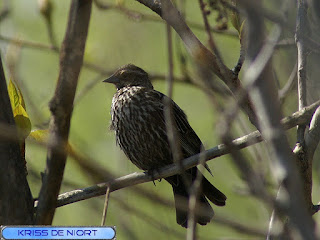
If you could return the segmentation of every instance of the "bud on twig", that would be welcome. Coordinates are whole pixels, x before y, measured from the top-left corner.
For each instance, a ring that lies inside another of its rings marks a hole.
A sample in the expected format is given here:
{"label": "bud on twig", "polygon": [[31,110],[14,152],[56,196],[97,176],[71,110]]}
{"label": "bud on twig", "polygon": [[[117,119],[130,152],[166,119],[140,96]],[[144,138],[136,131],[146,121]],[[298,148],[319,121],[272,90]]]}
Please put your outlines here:
{"label": "bud on twig", "polygon": [[45,17],[45,18],[50,19],[52,10],[52,4],[50,0],[38,0],[38,4],[40,13]]}

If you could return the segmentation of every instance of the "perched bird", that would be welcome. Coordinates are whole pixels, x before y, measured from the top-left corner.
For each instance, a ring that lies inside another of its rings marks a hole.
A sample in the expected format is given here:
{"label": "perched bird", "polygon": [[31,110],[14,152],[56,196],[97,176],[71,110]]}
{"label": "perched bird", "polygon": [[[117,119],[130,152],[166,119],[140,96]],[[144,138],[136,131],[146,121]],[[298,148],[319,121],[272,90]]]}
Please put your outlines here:
{"label": "perched bird", "polygon": [[[115,131],[116,139],[117,143],[126,155],[138,168],[151,172],[165,166],[173,163],[173,156],[167,134],[166,122],[164,113],[165,105],[164,100],[169,98],[154,89],[147,73],[142,69],[132,64],[128,64],[120,68],[110,77],[102,82],[113,83],[117,89],[112,101],[111,112],[111,124],[110,128]],[[186,115],[174,101],[170,99],[172,106],[173,117],[177,130],[177,136],[181,150],[183,159],[199,153],[202,147],[202,143],[189,124]],[[198,215],[196,221],[202,225],[206,225],[212,218],[214,214],[213,210],[206,198],[216,205],[221,206],[225,205],[226,196],[216,188],[204,177],[202,179],[202,186],[199,201],[205,210],[205,214]],[[188,214],[186,208],[182,210],[180,203],[182,198],[189,199],[189,187],[182,175],[175,175],[164,179],[172,185],[175,201],[177,223],[183,227],[187,227]],[[198,174],[197,167],[185,171],[184,176],[192,183]]]}

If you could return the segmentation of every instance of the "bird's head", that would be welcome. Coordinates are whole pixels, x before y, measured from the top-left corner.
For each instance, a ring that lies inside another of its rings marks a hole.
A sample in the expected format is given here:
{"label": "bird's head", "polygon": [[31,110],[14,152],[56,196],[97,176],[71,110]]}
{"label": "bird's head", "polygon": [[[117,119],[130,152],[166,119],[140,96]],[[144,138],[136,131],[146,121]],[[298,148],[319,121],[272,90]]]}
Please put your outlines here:
{"label": "bird's head", "polygon": [[114,84],[117,88],[118,90],[124,87],[137,86],[145,87],[153,90],[153,86],[149,78],[147,73],[142,69],[132,64],[128,64],[119,68],[114,74],[102,82],[110,83]]}

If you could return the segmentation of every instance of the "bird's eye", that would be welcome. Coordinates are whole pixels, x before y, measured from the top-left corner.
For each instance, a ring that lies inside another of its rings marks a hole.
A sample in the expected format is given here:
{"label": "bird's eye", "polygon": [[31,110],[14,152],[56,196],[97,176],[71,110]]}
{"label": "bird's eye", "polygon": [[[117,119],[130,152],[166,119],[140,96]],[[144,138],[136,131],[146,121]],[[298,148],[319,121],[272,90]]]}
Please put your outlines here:
{"label": "bird's eye", "polygon": [[126,71],[125,70],[121,70],[120,73],[120,75],[123,75]]}

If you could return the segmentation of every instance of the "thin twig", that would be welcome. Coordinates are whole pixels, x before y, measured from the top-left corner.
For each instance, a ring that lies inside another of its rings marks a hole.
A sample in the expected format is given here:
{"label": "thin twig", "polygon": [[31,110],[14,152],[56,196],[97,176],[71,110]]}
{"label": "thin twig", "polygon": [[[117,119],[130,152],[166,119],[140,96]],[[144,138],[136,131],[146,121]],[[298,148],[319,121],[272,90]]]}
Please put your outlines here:
{"label": "thin twig", "polygon": [[[116,4],[104,3],[100,1],[96,0],[94,2],[99,9],[102,10],[108,10],[112,9],[116,10],[121,13],[126,15],[127,16],[131,19],[138,21],[143,21],[143,20],[161,23],[163,23],[164,22],[160,18],[156,16],[151,14],[141,13],[141,12],[130,9],[121,4]],[[212,32],[232,37],[237,37],[238,35],[236,31],[230,30],[220,30],[219,28],[215,27],[211,27],[210,30]],[[192,21],[187,20],[187,23],[190,28],[203,31],[204,29],[203,25],[200,24]]]}
{"label": "thin twig", "polygon": [[[172,39],[172,33],[170,25],[167,24],[166,27],[167,34],[168,54],[168,63],[169,67],[167,81],[167,92],[168,98],[164,98],[164,107],[165,105],[164,113],[166,125],[166,129],[170,146],[172,152],[173,158],[173,162],[180,164],[182,157],[181,148],[180,144],[179,144],[176,125],[174,118],[173,108],[171,100],[172,96],[173,88],[173,62]],[[180,165],[181,169],[181,173],[183,173],[183,169],[181,165]]]}
{"label": "thin twig", "polygon": [[53,32],[52,15],[53,5],[52,7],[52,2],[47,0],[39,0],[38,2],[39,6],[39,10],[44,18],[46,26],[49,39],[50,42],[57,50],[58,48],[56,41],[55,36]]}
{"label": "thin twig", "polygon": [[[207,77],[203,79],[208,79],[205,83],[207,88],[211,88],[211,86],[215,84],[212,81],[212,73],[216,74],[218,77],[224,81],[233,93],[242,88],[241,83],[239,79],[234,77],[234,75],[232,71],[222,64],[218,63],[215,55],[210,52],[200,41],[191,30],[182,17],[177,9],[172,4],[171,0],[162,0],[161,2],[153,0],[137,0],[161,16],[165,21],[173,27],[180,37],[184,43],[187,50],[194,60],[197,65],[202,71],[206,73]],[[256,119],[255,114],[253,110],[251,101],[247,98],[241,106],[247,114],[251,122],[255,125]],[[169,10],[166,14],[162,14],[161,4],[165,4]]]}
{"label": "thin twig", "polygon": [[246,80],[244,88],[237,92],[237,97],[238,101],[232,101],[229,105],[231,106],[226,109],[224,114],[223,114],[220,122],[224,125],[229,129],[239,110],[239,105],[241,105],[241,102],[245,100],[247,96],[247,94],[252,88],[258,79],[258,78],[273,55],[276,44],[280,36],[281,32],[281,27],[275,26],[272,30],[268,37],[268,42],[267,40],[259,52],[259,53],[252,62],[246,70],[243,77]]}
{"label": "thin twig", "polygon": [[200,173],[205,170],[205,157],[200,151],[199,162],[196,178],[190,188],[190,194],[188,206],[188,224],[187,235],[186,239],[189,240],[195,240],[196,238],[196,226],[197,228],[196,219],[196,213],[198,201],[201,190],[201,185],[203,177],[203,174]]}
{"label": "thin twig", "polygon": [[[166,225],[161,221],[156,218],[152,217],[141,211],[140,211],[131,205],[125,204],[122,199],[117,199],[116,203],[120,205],[122,208],[141,219],[141,220],[145,222],[149,225],[153,227],[158,230],[164,231],[173,236],[179,237],[177,238],[179,239],[183,239],[184,235],[177,231],[173,228]],[[204,237],[203,239],[210,239],[212,238],[208,238]]]}
{"label": "thin twig", "polygon": [[1,35],[0,36],[0,40],[14,44],[17,44],[22,46],[23,47],[38,49],[43,50],[56,50],[54,46],[52,45],[45,44],[43,43],[39,43],[31,41],[18,39],[5,36]]}
{"label": "thin twig", "polygon": [[214,54],[215,55],[218,66],[222,71],[225,67],[220,53],[218,47],[217,47],[210,30],[210,26],[207,18],[207,14],[203,0],[199,0],[199,3],[203,19],[206,32],[207,32],[209,45]]}
{"label": "thin twig", "polygon": [[106,221],[108,206],[110,195],[110,189],[108,186],[107,189],[105,196],[105,199],[103,213],[102,217],[101,226],[104,226]]}
{"label": "thin twig", "polygon": [[[272,240],[272,235],[274,235],[274,231],[276,218],[277,217],[276,213],[277,215],[276,209],[273,209],[272,213],[271,214],[269,223],[268,227],[268,231],[266,240]],[[276,198],[279,199],[280,193],[282,189],[282,188],[281,184],[278,190]]]}
{"label": "thin twig", "polygon": [[279,90],[279,96],[280,100],[283,100],[294,86],[295,84],[295,80],[297,76],[297,60],[288,79],[285,85],[282,89]]}

